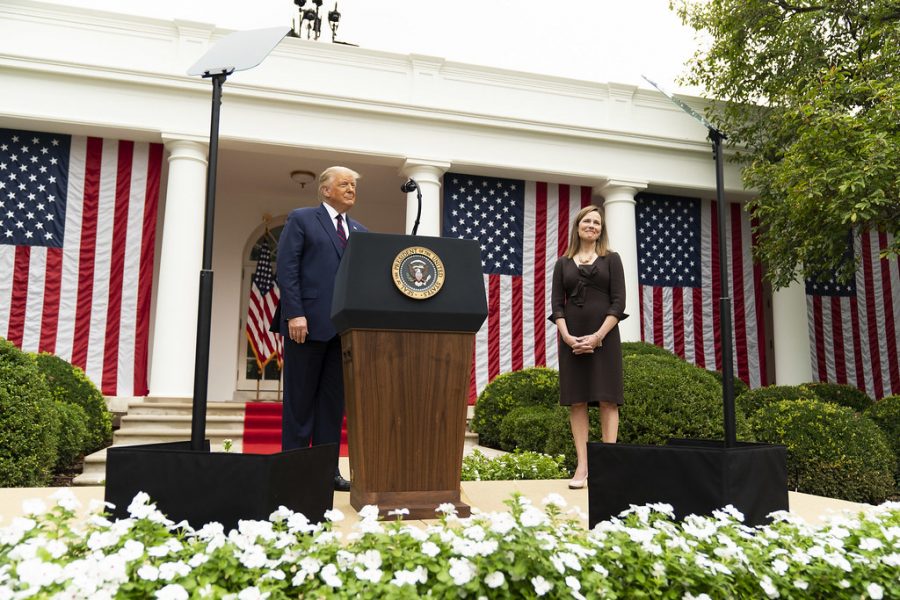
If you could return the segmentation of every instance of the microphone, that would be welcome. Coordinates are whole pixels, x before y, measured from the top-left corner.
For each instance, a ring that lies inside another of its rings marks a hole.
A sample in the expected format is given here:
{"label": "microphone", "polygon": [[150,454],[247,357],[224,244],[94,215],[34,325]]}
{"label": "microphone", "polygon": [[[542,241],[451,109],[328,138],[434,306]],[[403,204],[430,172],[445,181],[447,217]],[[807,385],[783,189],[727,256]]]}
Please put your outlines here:
{"label": "microphone", "polygon": [[417,232],[420,221],[422,206],[422,195],[421,190],[417,183],[414,179],[410,178],[408,181],[401,185],[400,190],[405,193],[411,193],[412,191],[416,191],[418,204],[416,218],[413,226],[411,235],[415,236]]}

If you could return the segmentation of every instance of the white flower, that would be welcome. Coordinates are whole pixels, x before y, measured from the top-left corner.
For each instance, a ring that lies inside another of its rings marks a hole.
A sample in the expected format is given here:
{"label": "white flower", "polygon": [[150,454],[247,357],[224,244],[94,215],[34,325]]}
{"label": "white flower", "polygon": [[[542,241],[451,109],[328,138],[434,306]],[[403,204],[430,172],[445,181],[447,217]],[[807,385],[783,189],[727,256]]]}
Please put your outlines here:
{"label": "white flower", "polygon": [[553,587],[551,583],[545,580],[542,576],[538,576],[530,579],[537,596],[543,596],[549,592]]}
{"label": "white flower", "polygon": [[238,600],[266,600],[270,594],[261,592],[256,586],[252,586],[241,591],[237,596]]}
{"label": "white flower", "polygon": [[764,575],[760,581],[760,584],[763,590],[770,599],[778,598],[780,595],[777,589],[768,575]]}
{"label": "white flower", "polygon": [[[278,522],[284,521],[288,519],[293,513],[293,511],[282,505],[280,505],[277,510],[272,512],[269,517],[269,521]],[[247,589],[253,589],[252,587]]]}
{"label": "white flower", "polygon": [[565,582],[570,589],[575,592],[579,592],[581,588],[581,584],[577,578],[573,576],[568,576],[565,578]]}
{"label": "white flower", "polygon": [[74,493],[68,488],[61,488],[51,495],[50,498],[56,501],[57,506],[69,511],[75,511],[81,506],[81,502],[76,497]]}
{"label": "white flower", "polygon": [[261,538],[267,541],[271,541],[275,536],[272,523],[268,521],[246,520],[239,520],[238,525],[238,531],[249,539],[254,540]]}
{"label": "white flower", "polygon": [[463,530],[463,535],[473,540],[479,541],[483,540],[485,536],[485,532],[483,528],[479,525],[474,525]]}
{"label": "white flower", "polygon": [[703,593],[697,596],[695,596],[689,592],[687,592],[682,596],[683,600],[713,600],[707,594]]}
{"label": "white flower", "polygon": [[736,508],[732,505],[729,504],[720,510],[713,511],[713,514],[717,519],[725,521],[729,520],[729,517],[739,522],[743,522],[745,518],[743,514]]}
{"label": "white flower", "polygon": [[495,589],[504,585],[505,581],[505,577],[503,573],[498,571],[494,571],[487,576],[484,581],[487,586],[492,589]]}
{"label": "white flower", "polygon": [[420,566],[413,570],[402,570],[395,572],[394,577],[390,583],[396,586],[411,585],[415,585],[419,583],[425,584],[427,580],[427,571],[424,566]]}
{"label": "white flower", "polygon": [[[324,513],[325,519],[334,523],[344,520],[345,516],[340,510],[336,509],[330,509]],[[331,587],[337,587],[336,585]]]}
{"label": "white flower", "polygon": [[644,544],[652,541],[657,532],[655,529],[638,529],[626,527],[625,531],[633,542]]}
{"label": "white flower", "polygon": [[493,532],[503,535],[507,534],[511,530],[516,526],[515,521],[511,514],[507,512],[495,513],[489,517],[491,523],[489,529]]}
{"label": "white flower", "polygon": [[892,553],[892,554],[884,556],[881,559],[883,563],[889,566],[894,567],[900,567],[900,554],[896,553]]}
{"label": "white flower", "polygon": [[382,556],[378,550],[368,550],[356,556],[356,562],[362,565],[367,569],[376,569],[381,567],[382,563]]}
{"label": "white flower", "polygon": [[353,570],[356,576],[359,580],[366,581],[373,583],[378,583],[382,580],[383,572],[380,568],[370,568],[362,569],[357,567]]}
{"label": "white flower", "polygon": [[379,510],[377,505],[365,505],[358,513],[358,515],[361,520],[377,520],[379,516]]}
{"label": "white flower", "polygon": [[160,600],[187,600],[189,596],[185,588],[178,584],[169,584],[156,592],[154,597]]}
{"label": "white flower", "polygon": [[166,581],[171,581],[177,576],[185,577],[191,572],[191,568],[181,560],[177,562],[166,562],[160,565],[159,570],[159,578]]}
{"label": "white flower", "polygon": [[118,555],[123,559],[129,562],[133,561],[143,556],[145,547],[144,544],[136,540],[131,539],[127,539],[120,550],[118,551]]}
{"label": "white flower", "polygon": [[402,516],[407,515],[410,513],[409,509],[405,508],[400,508],[398,509],[393,509],[388,512],[388,516]]}
{"label": "white flower", "polygon": [[435,543],[430,541],[427,541],[422,544],[421,549],[422,553],[431,558],[433,558],[440,553],[440,549]]}
{"label": "white flower", "polygon": [[34,588],[38,589],[52,584],[56,578],[61,576],[63,572],[63,568],[54,563],[46,563],[39,559],[35,558],[26,560],[19,563],[16,567],[19,580],[30,588]]}
{"label": "white flower", "polygon": [[546,506],[551,504],[560,508],[564,508],[568,505],[566,501],[559,493],[550,493],[542,500],[542,504]]}
{"label": "white flower", "polygon": [[[44,547],[53,559],[58,559],[65,555],[69,547],[63,542],[59,540],[49,540]],[[140,542],[134,542],[138,544]]]}
{"label": "white flower", "polygon": [[870,598],[874,600],[882,600],[884,590],[879,584],[875,583],[871,583],[865,588]]}
{"label": "white flower", "polygon": [[842,589],[846,589],[850,587],[851,586],[850,582],[845,579],[841,580],[838,584]]}
{"label": "white flower", "polygon": [[542,525],[548,521],[545,513],[533,507],[529,506],[523,510],[520,521],[524,527],[534,527]]}
{"label": "white flower", "polygon": [[301,513],[294,513],[288,518],[287,522],[288,530],[294,533],[300,532],[301,533],[309,533],[316,530],[319,526],[316,524],[311,524],[305,515]]}
{"label": "white flower", "polygon": [[806,590],[809,586],[808,582],[801,580],[795,580],[793,583],[796,588],[802,590]]}
{"label": "white flower", "polygon": [[203,553],[198,553],[193,556],[189,559],[188,564],[190,567],[195,568],[201,565],[206,563],[210,558],[207,554]]}
{"label": "white flower", "polygon": [[[333,564],[328,564],[323,567],[319,573],[320,578],[324,581],[325,584],[333,588],[341,587],[342,583],[340,578],[337,575],[337,567]],[[342,513],[340,518],[343,518]]]}
{"label": "white flower", "polygon": [[453,503],[442,503],[435,509],[435,513],[436,512],[448,515],[457,515],[457,509]]}
{"label": "white flower", "polygon": [[159,569],[151,565],[143,565],[138,569],[137,574],[140,578],[146,581],[157,581],[159,578]]}
{"label": "white flower", "polygon": [[195,532],[196,536],[203,540],[209,540],[215,537],[224,535],[224,526],[220,523],[213,521],[208,523],[207,523],[200,529]]}
{"label": "white flower", "polygon": [[874,538],[864,538],[860,540],[859,545],[862,550],[875,550],[879,549],[883,547],[883,543],[879,540]]}
{"label": "white flower", "polygon": [[153,509],[149,504],[150,498],[148,494],[144,492],[139,492],[134,496],[126,511],[133,517],[139,519],[147,517]]}
{"label": "white flower", "polygon": [[87,541],[88,548],[95,551],[112,546],[118,543],[120,536],[110,531],[98,531],[92,533],[89,537]]}
{"label": "white flower", "polygon": [[593,570],[596,572],[600,573],[602,576],[607,577],[609,576],[609,573],[607,569],[598,563],[593,564]]}
{"label": "white flower", "polygon": [[789,565],[784,561],[780,559],[776,559],[772,564],[773,570],[780,576],[784,575],[788,569]]}
{"label": "white flower", "polygon": [[465,558],[449,558],[450,568],[449,573],[458,587],[466,584],[475,576],[475,567],[470,561]]}
{"label": "white flower", "polygon": [[262,547],[258,546],[254,546],[242,552],[238,556],[239,562],[245,567],[251,569],[261,568],[266,565],[268,559]]}
{"label": "white flower", "polygon": [[36,516],[44,513],[47,509],[47,507],[43,500],[39,499],[29,499],[22,502],[22,512],[26,515]]}

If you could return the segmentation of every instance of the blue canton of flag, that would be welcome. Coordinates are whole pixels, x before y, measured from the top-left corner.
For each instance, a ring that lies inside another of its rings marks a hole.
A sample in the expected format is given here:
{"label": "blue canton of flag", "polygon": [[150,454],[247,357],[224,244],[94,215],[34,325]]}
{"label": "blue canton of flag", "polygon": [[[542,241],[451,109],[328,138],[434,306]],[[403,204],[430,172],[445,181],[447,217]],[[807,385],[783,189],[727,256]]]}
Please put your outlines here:
{"label": "blue canton of flag", "polygon": [[67,179],[70,137],[0,129],[0,244],[53,247],[62,248],[65,222]]}
{"label": "blue canton of flag", "polygon": [[822,277],[814,279],[807,279],[805,282],[806,295],[845,297],[855,297],[857,292],[855,278],[848,283],[844,284],[838,282],[833,274],[829,277]]}
{"label": "blue canton of flag", "polygon": [[699,201],[690,198],[672,197],[656,197],[645,193],[636,207],[636,222],[638,230],[638,250],[639,284],[651,286],[698,287],[702,285],[701,253],[701,225]]}
{"label": "blue canton of flag", "polygon": [[262,296],[268,294],[274,284],[274,280],[271,262],[271,252],[267,243],[263,243],[260,249],[257,261],[256,269],[254,274],[253,279]]}
{"label": "blue canton of flag", "polygon": [[474,240],[480,242],[483,272],[488,274],[521,276],[523,271],[524,191],[524,181],[489,177],[455,176],[445,186],[443,223],[443,236]]}

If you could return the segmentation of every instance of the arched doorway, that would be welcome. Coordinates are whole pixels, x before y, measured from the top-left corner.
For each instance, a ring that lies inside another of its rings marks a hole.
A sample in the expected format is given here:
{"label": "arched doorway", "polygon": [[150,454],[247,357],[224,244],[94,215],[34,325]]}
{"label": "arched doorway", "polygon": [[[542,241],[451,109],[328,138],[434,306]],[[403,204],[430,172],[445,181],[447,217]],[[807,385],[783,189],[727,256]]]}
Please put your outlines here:
{"label": "arched doorway", "polygon": [[263,246],[268,245],[271,255],[271,270],[274,275],[278,240],[283,228],[286,216],[272,219],[258,228],[249,236],[243,253],[240,314],[241,321],[239,330],[237,375],[236,388],[238,395],[244,397],[256,397],[275,400],[281,398],[281,370],[278,357],[272,357],[261,364],[247,334],[247,324],[250,313],[249,308],[253,277],[256,272]]}

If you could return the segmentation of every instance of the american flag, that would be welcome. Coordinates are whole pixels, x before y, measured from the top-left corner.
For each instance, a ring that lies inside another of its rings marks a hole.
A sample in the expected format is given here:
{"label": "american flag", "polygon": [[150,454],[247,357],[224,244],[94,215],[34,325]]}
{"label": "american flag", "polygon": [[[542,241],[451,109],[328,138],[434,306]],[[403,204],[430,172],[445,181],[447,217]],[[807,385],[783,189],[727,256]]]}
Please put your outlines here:
{"label": "american flag", "polygon": [[806,282],[807,305],[810,352],[814,380],[854,385],[876,399],[900,393],[900,367],[898,363],[900,346],[900,260],[879,259],[879,252],[888,246],[891,238],[887,233],[868,232],[856,237],[854,244],[857,267],[855,279],[846,284],[839,284],[831,277]]}
{"label": "american flag", "polygon": [[147,394],[148,339],[158,195],[163,152],[162,145],[26,131],[0,129],[0,334],[26,351],[48,351],[82,368],[105,395],[131,396]]}
{"label": "american flag", "polygon": [[[692,363],[711,370],[722,370],[721,341],[718,335],[720,315],[718,299],[721,290],[716,202],[691,198],[645,194],[637,197],[636,214],[639,284],[641,311],[641,335],[643,340],[668,349]],[[752,235],[749,217],[739,204],[728,204],[726,241],[730,259],[728,289],[732,304],[734,374],[753,387],[767,386],[761,267],[753,263],[751,255]]]}
{"label": "american flag", "polygon": [[557,366],[557,338],[555,325],[548,320],[553,265],[567,247],[571,221],[582,207],[591,204],[591,188],[451,173],[444,175],[443,236],[478,240],[481,245],[484,281],[488,299],[488,319],[477,334],[469,401],[473,403],[482,389],[498,374],[533,366]]}
{"label": "american flag", "polygon": [[253,351],[260,371],[275,356],[280,356],[280,347],[281,339],[279,335],[269,331],[269,327],[279,300],[279,293],[273,276],[271,260],[271,252],[267,241],[263,241],[259,249],[255,272],[252,279],[248,309],[246,335]]}

